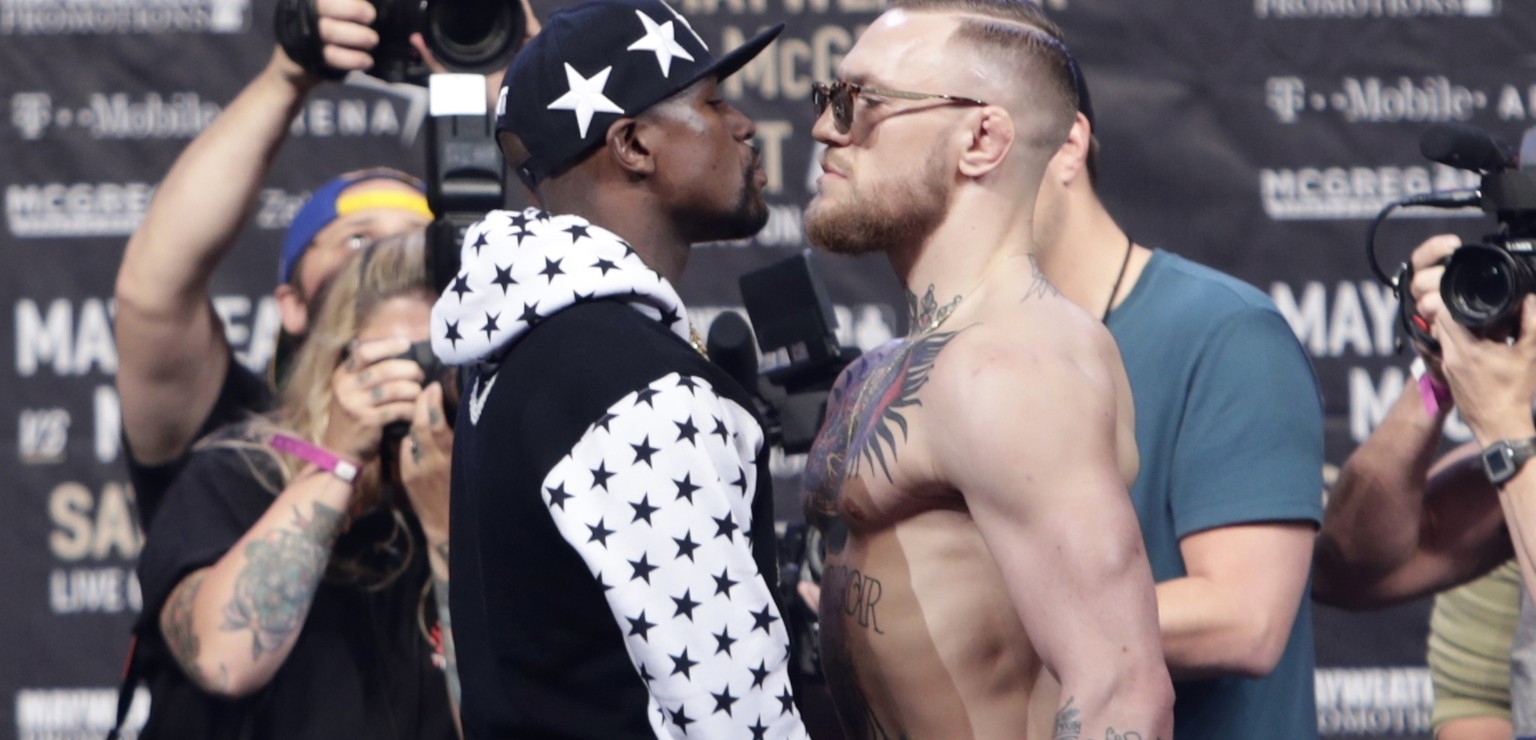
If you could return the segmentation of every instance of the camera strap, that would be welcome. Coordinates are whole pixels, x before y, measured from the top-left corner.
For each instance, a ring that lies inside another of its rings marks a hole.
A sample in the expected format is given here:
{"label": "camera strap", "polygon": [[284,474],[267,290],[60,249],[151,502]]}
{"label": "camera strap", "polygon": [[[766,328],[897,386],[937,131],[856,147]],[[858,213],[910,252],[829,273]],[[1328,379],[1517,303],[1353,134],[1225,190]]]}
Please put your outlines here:
{"label": "camera strap", "polygon": [[1399,302],[1398,315],[1400,333],[1398,351],[1402,349],[1401,343],[1404,337],[1416,345],[1418,351],[1437,357],[1440,352],[1440,344],[1430,333],[1423,317],[1418,315],[1411,293],[1411,288],[1414,272],[1411,263],[1405,262],[1401,266],[1392,284]]}

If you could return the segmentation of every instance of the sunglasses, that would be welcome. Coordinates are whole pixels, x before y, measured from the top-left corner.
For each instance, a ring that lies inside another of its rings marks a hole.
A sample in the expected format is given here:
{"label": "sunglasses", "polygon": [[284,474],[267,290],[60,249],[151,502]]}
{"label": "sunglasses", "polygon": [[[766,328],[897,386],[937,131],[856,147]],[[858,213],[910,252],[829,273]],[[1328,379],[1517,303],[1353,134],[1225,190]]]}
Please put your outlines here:
{"label": "sunglasses", "polygon": [[853,125],[854,101],[857,96],[865,93],[878,96],[910,100],[923,100],[938,99],[950,103],[977,106],[986,106],[990,103],[976,99],[944,94],[919,93],[866,86],[842,81],[835,81],[830,83],[820,82],[813,83],[812,100],[818,120],[830,105],[833,115],[833,122],[838,133],[847,134]]}

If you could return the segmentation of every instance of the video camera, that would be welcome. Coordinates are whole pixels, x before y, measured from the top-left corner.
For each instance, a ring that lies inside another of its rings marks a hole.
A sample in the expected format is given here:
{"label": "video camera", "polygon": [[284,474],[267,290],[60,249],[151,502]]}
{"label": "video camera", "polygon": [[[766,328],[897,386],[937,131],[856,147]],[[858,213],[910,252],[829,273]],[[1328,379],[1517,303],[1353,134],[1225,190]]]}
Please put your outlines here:
{"label": "video camera", "polygon": [[[372,54],[375,63],[367,73],[389,82],[422,82],[429,72],[410,46],[409,36],[420,31],[428,48],[450,71],[485,74],[505,67],[523,42],[527,30],[522,0],[370,0],[377,12],[372,27],[381,37]],[[277,40],[291,58],[312,73],[334,80],[345,74],[326,65],[322,57],[316,0],[279,0],[273,19]]]}
{"label": "video camera", "polygon": [[1420,140],[1420,153],[1431,161],[1483,175],[1477,190],[1424,194],[1403,199],[1388,205],[1371,225],[1367,240],[1368,255],[1375,274],[1398,293],[1402,328],[1416,340],[1434,350],[1438,344],[1410,320],[1414,312],[1411,298],[1405,294],[1412,279],[1411,266],[1404,264],[1396,278],[1388,278],[1377,262],[1374,245],[1376,229],[1393,209],[1418,206],[1454,209],[1477,207],[1496,218],[1498,230],[1456,250],[1448,261],[1439,289],[1452,319],[1471,329],[1485,331],[1507,328],[1517,316],[1523,296],[1536,292],[1536,127],[1525,132],[1518,156],[1508,145],[1483,130],[1464,124],[1436,124],[1425,131]]}

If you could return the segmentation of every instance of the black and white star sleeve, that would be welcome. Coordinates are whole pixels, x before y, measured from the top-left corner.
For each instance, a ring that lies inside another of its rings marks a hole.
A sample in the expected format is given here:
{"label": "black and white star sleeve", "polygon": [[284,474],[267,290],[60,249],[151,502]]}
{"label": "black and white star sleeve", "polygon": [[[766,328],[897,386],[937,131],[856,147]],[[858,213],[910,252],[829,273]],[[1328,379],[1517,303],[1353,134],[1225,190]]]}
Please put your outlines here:
{"label": "black and white star sleeve", "polygon": [[762,430],[747,410],[718,395],[705,379],[674,374],[659,379],[614,403],[543,481],[543,498],[557,527],[603,585],[613,619],[623,633],[638,679],[646,682],[651,699],[650,714],[657,736],[679,738],[750,737],[798,738],[807,736],[792,702],[788,671],[788,635],[764,575],[759,573],[750,543],[757,454],[765,442]]}

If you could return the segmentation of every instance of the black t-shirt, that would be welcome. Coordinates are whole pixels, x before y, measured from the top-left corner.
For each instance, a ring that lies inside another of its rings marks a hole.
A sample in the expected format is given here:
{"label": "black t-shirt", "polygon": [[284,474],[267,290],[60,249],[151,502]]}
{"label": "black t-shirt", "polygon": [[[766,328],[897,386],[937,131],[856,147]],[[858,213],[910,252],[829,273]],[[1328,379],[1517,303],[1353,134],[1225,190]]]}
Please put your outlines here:
{"label": "black t-shirt", "polygon": [[[197,440],[226,426],[244,419],[253,413],[263,412],[271,408],[273,393],[267,381],[249,370],[235,359],[231,350],[228,360],[228,370],[214,405],[192,439]],[[167,491],[187,463],[190,451],[172,460],[157,465],[146,465],[137,461],[125,435],[123,439],[129,477],[135,496],[141,526],[147,529]]]}
{"label": "black t-shirt", "polygon": [[[157,617],[172,590],[187,574],[218,561],[268,509],[276,495],[256,475],[274,476],[272,459],[261,450],[241,450],[215,443],[195,450],[170,488],[148,534],[139,565],[146,619],[141,620],[140,653],[153,704],[142,738],[325,738],[454,738],[444,672],[434,664],[434,650],[419,625],[437,623],[430,592],[423,590],[430,577],[423,537],[409,516],[413,547],[397,540],[397,551],[411,555],[403,574],[377,593],[328,581],[320,586],[291,654],[266,687],[249,697],[234,702],[204,693],[188,680],[170,654],[159,630]],[[337,544],[336,551],[357,549],[392,531],[391,514],[383,510],[357,520]],[[252,438],[246,431],[235,429],[220,433],[215,439]]]}

